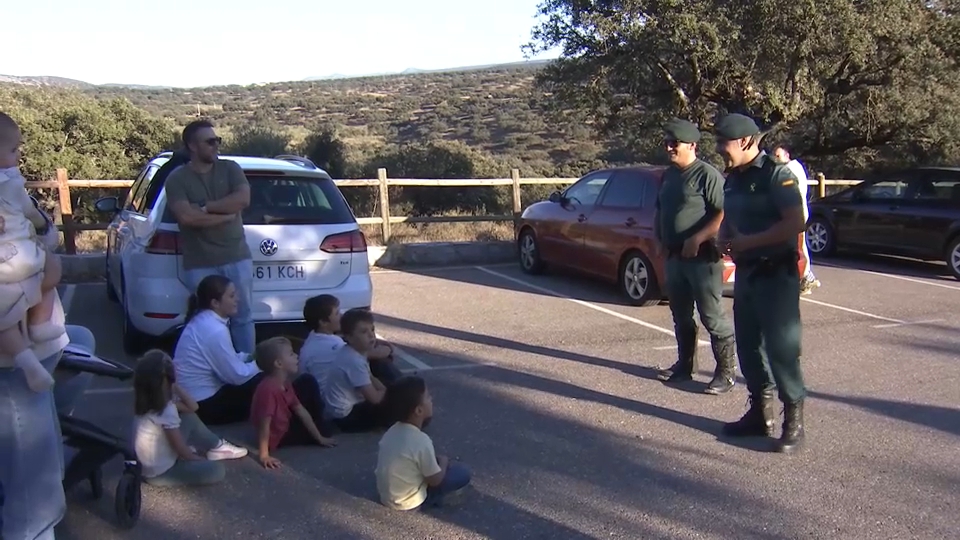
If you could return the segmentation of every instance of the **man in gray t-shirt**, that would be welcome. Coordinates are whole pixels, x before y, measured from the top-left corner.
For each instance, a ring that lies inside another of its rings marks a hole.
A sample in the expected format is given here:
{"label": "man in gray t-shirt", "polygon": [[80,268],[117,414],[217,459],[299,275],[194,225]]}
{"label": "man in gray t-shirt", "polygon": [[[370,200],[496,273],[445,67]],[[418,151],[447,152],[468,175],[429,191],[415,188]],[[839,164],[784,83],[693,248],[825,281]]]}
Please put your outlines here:
{"label": "man in gray t-shirt", "polygon": [[250,190],[248,182],[240,166],[232,161],[219,159],[218,151],[221,140],[216,134],[211,123],[203,119],[189,123],[183,130],[182,141],[190,156],[190,161],[171,172],[164,185],[169,210],[179,224],[183,265],[183,281],[193,295],[199,284],[208,275],[218,274],[230,279],[236,288],[238,299],[238,312],[230,321],[233,346],[240,352],[252,353],[255,346],[255,333],[252,312],[252,291],[253,271],[252,256],[244,234],[241,212],[250,204]]}

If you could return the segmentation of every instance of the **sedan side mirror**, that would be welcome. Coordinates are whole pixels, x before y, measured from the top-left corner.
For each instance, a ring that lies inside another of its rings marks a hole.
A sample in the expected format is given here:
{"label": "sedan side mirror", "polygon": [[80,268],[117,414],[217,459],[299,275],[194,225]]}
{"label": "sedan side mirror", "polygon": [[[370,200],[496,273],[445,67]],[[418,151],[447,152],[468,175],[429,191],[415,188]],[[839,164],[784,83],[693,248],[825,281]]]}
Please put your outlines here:
{"label": "sedan side mirror", "polygon": [[549,199],[550,203],[557,203],[561,202],[562,198],[562,195],[560,191],[555,191],[550,194]]}
{"label": "sedan side mirror", "polygon": [[120,211],[119,202],[117,197],[104,197],[97,200],[95,204],[95,207],[98,212],[114,214]]}

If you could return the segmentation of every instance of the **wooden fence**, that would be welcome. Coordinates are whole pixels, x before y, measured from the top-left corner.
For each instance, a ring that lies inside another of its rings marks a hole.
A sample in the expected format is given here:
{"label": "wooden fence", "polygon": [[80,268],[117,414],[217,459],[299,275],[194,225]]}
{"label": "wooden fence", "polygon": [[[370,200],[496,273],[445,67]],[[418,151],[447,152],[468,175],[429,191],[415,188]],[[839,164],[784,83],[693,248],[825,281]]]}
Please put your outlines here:
{"label": "wooden fence", "polygon": [[[384,243],[390,238],[390,225],[396,223],[432,223],[512,221],[522,210],[520,185],[564,185],[574,183],[579,178],[521,178],[518,169],[512,169],[510,178],[488,179],[402,179],[388,178],[386,169],[379,168],[377,179],[349,179],[335,180],[336,185],[344,187],[379,187],[380,217],[357,217],[358,224],[379,224]],[[390,216],[389,211],[389,200],[388,189],[392,186],[473,187],[492,186],[512,186],[513,215],[460,216]],[[57,169],[55,180],[49,181],[27,182],[25,187],[35,189],[58,189],[58,206],[60,217],[58,225],[64,236],[64,246],[66,254],[76,254],[75,236],[78,231],[105,230],[108,223],[80,224],[74,222],[70,188],[90,188],[111,189],[130,188],[133,180],[70,180],[66,169]],[[846,186],[858,184],[861,180],[828,180],[818,173],[815,180],[808,182],[812,186],[818,186],[818,197],[825,197],[827,185]]]}

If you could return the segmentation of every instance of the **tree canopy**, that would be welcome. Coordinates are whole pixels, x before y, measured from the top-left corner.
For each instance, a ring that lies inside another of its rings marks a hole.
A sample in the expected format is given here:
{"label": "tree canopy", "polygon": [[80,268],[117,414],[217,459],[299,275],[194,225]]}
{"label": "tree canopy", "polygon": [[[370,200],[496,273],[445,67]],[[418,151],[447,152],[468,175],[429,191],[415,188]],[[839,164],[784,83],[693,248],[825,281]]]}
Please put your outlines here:
{"label": "tree canopy", "polygon": [[859,169],[869,163],[952,160],[960,151],[954,142],[960,134],[960,75],[957,71],[958,48],[954,2],[918,2],[910,0],[749,0],[734,3],[711,0],[546,0],[538,7],[541,17],[528,47],[532,51],[561,47],[561,58],[539,74],[537,84],[552,95],[559,105],[588,111],[604,135],[620,139],[637,154],[647,153],[659,138],[659,124],[668,116],[680,116],[709,129],[718,115],[733,111],[748,114],[796,148],[794,153],[837,170]]}

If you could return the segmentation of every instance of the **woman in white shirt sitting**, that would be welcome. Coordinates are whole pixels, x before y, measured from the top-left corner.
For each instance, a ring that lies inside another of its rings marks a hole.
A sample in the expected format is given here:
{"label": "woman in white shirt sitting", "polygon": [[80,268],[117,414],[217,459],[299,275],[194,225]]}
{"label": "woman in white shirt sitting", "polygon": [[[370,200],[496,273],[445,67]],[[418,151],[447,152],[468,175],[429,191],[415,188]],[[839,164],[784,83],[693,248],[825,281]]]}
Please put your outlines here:
{"label": "woman in white shirt sitting", "polygon": [[196,292],[191,296],[187,316],[187,323],[178,340],[173,357],[178,385],[197,401],[198,406],[197,415],[206,425],[219,425],[246,421],[249,417],[253,394],[263,375],[249,354],[237,352],[233,346],[229,326],[229,318],[237,313],[238,301],[236,288],[230,280],[220,275],[209,275],[200,282]]}
{"label": "woman in white shirt sitting", "polygon": [[[228,323],[230,317],[236,314],[238,306],[237,290],[229,279],[220,275],[209,275],[200,281],[196,293],[191,296],[187,316],[187,323],[176,345],[173,360],[178,386],[198,403],[197,416],[205,425],[218,425],[248,421],[254,393],[264,376],[251,355],[237,352],[234,347]],[[303,374],[292,381],[291,385],[300,402],[314,418],[323,418],[323,403],[316,379],[308,374]],[[332,428],[327,422],[317,426],[325,437],[333,435]]]}

